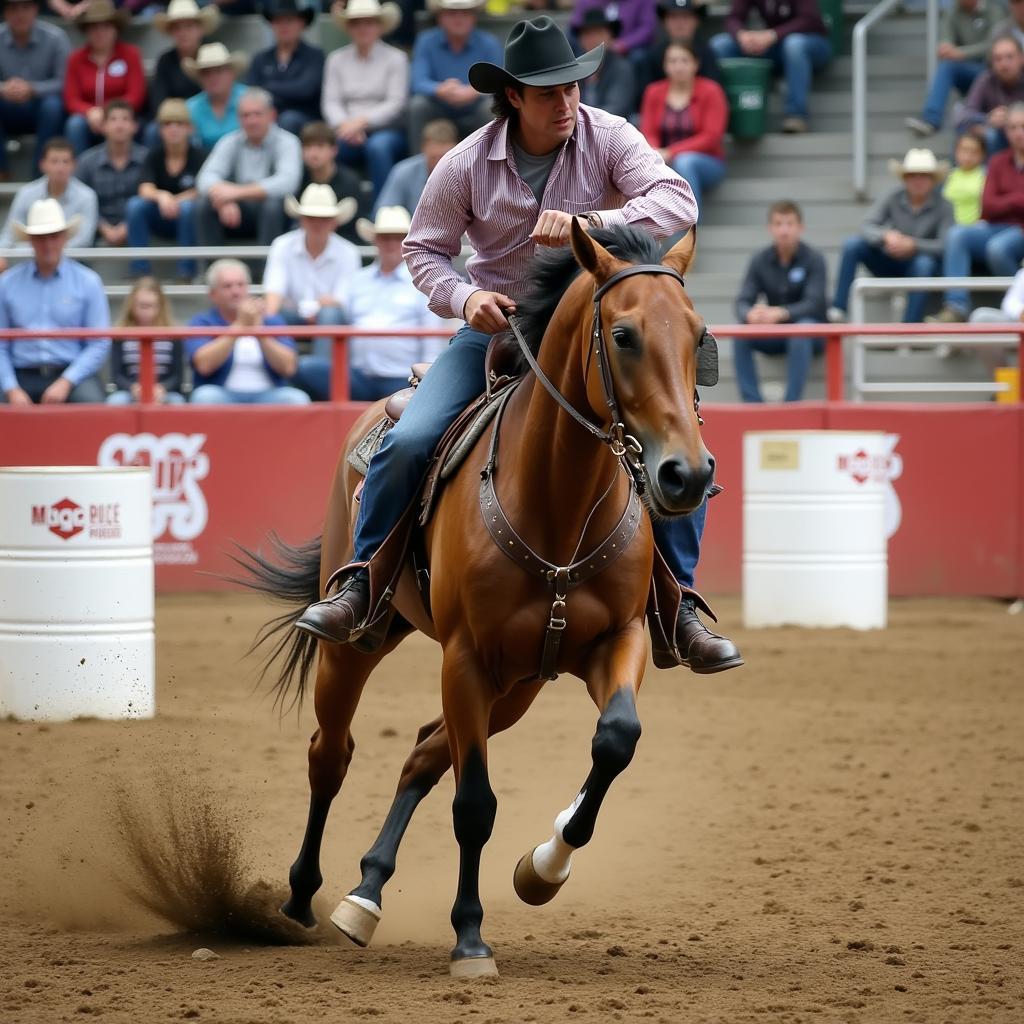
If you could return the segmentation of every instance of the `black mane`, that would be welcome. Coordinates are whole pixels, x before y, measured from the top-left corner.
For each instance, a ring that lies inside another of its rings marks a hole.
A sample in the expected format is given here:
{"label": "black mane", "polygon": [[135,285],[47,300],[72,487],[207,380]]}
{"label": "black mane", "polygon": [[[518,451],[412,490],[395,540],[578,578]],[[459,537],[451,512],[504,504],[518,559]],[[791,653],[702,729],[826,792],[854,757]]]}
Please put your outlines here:
{"label": "black mane", "polygon": [[[556,249],[541,248],[533,259],[530,272],[531,288],[526,298],[519,303],[517,320],[524,337],[534,355],[538,354],[544,333],[560,300],[581,271],[570,246]],[[644,230],[630,225],[591,229],[588,234],[617,257],[632,264],[657,264],[661,262],[662,254],[660,242]],[[520,371],[526,371],[526,361],[520,356]]]}

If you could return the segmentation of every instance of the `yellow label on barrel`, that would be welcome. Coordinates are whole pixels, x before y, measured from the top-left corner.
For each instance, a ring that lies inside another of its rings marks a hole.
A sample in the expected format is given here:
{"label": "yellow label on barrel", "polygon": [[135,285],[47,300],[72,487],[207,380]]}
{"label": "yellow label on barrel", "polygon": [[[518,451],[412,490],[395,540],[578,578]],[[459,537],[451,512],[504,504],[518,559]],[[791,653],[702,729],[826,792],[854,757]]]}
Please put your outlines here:
{"label": "yellow label on barrel", "polygon": [[761,455],[760,468],[764,470],[799,470],[799,442],[795,440],[763,440],[761,444]]}

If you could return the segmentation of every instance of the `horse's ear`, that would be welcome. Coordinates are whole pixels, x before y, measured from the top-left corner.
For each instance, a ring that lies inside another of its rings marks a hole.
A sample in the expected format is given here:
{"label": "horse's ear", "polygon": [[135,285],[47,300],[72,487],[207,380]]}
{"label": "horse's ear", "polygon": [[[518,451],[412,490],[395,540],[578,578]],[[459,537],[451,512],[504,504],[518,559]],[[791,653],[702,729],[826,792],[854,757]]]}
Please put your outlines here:
{"label": "horse's ear", "polygon": [[676,271],[680,276],[684,276],[691,265],[696,251],[696,225],[693,225],[680,241],[675,244],[663,258],[662,264]]}
{"label": "horse's ear", "polygon": [[598,242],[589,235],[577,217],[572,218],[570,241],[575,257],[580,266],[594,277],[599,285],[609,278],[621,267],[622,263]]}

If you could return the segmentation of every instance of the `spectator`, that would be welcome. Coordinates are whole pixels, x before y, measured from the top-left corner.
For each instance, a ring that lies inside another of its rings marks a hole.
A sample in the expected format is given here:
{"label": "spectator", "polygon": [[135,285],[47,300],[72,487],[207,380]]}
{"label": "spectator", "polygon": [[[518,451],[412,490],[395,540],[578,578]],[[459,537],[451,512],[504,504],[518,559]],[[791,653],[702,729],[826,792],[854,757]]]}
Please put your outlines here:
{"label": "spectator", "polygon": [[[139,180],[138,194],[128,199],[126,215],[129,247],[144,248],[149,246],[151,233],[172,241],[180,247],[193,247],[196,243],[196,181],[205,157],[205,152],[191,144],[192,127],[185,100],[170,98],[162,103],[156,118],[160,134],[158,143],[145,156]],[[177,274],[182,283],[191,283],[198,271],[195,259],[184,259],[178,261]],[[150,267],[149,260],[134,260],[131,266],[131,273],[138,276],[149,275]]]}
{"label": "spectator", "polygon": [[1009,17],[1003,19],[992,28],[991,40],[993,41],[1004,36],[1013,36],[1024,49],[1024,8],[1020,4],[1020,0],[1009,0]]}
{"label": "spectator", "polygon": [[[117,326],[149,328],[174,325],[169,302],[157,279],[146,276],[137,281],[123,304]],[[183,343],[161,338],[152,343],[157,377],[154,387],[154,396],[157,403],[171,405],[183,404],[185,399],[181,392],[184,369]],[[141,389],[139,379],[140,357],[140,344],[138,340],[126,339],[113,345],[111,360],[111,375],[117,390],[107,396],[107,404],[126,405],[139,401]]]}
{"label": "spectator", "polygon": [[958,138],[955,150],[955,167],[946,179],[942,192],[953,208],[955,223],[959,225],[971,225],[981,219],[981,204],[986,175],[984,142],[978,135],[967,133]]}
{"label": "spectator", "polygon": [[608,16],[602,9],[594,8],[585,12],[578,28],[578,38],[584,51],[591,51],[604,44],[606,52],[603,63],[596,73],[580,84],[580,98],[582,102],[627,119],[635,111],[636,81],[632,64],[628,58],[619,55],[612,46],[621,29],[621,22]]}
{"label": "spectator", "polygon": [[[1000,308],[980,307],[973,310],[969,318],[970,323],[1019,323],[1024,321],[1024,268],[1016,272],[1012,284],[1003,297]],[[972,354],[976,355],[991,377],[1000,366],[1012,365],[1015,347],[995,345],[972,346]],[[952,347],[939,346],[952,354]]]}
{"label": "spectator", "polygon": [[692,45],[697,53],[702,76],[713,80],[721,84],[721,72],[714,52],[708,43],[705,28],[708,4],[694,0],[658,0],[656,9],[660,23],[643,78],[644,87],[663,76],[665,50],[670,42],[683,42]]}
{"label": "spectator", "polygon": [[[14,225],[19,238],[30,241],[35,256],[0,275],[0,328],[38,329],[43,334],[55,328],[109,328],[109,310],[101,280],[94,271],[63,256],[63,250],[75,224],[66,220],[59,201],[48,198],[34,201],[28,211],[27,223]],[[43,338],[0,342],[0,390],[10,405],[104,402],[103,389],[97,375],[106,360],[111,345],[109,338],[82,340]]]}
{"label": "spectator", "polygon": [[[790,3],[777,3],[773,0],[732,0],[730,12],[726,20],[726,32],[712,37],[710,44],[719,60],[740,56],[769,59],[786,80],[786,94],[782,131],[789,133],[801,133],[807,131],[808,99],[814,72],[824,67],[832,58],[832,48],[827,28],[821,17],[817,0],[794,0]],[[754,9],[767,26],[759,31],[745,28],[748,15]]]}
{"label": "spectator", "polygon": [[335,20],[349,35],[353,42],[332,53],[327,61],[323,82],[322,107],[325,119],[337,135],[338,161],[347,165],[365,164],[375,195],[380,191],[392,166],[404,154],[405,142],[400,126],[402,114],[408,98],[409,68],[406,53],[381,41],[381,37],[397,25],[401,15],[395,3],[380,4],[378,0],[350,0],[345,8],[334,12]]}
{"label": "spectator", "polygon": [[596,10],[618,21],[619,27],[615,38],[606,49],[608,54],[615,54],[630,61],[636,72],[641,72],[648,65],[657,27],[655,0],[620,0],[609,5],[608,0],[575,0],[569,24],[570,30],[578,36],[583,52],[594,48],[584,43],[581,32],[588,14]]}
{"label": "spectator", "polygon": [[197,179],[199,202],[197,226],[200,245],[222,245],[228,236],[257,237],[259,245],[269,245],[284,229],[283,198],[295,192],[301,178],[301,156],[299,139],[274,124],[275,114],[270,94],[256,87],[248,87],[239,100],[238,113],[242,127],[219,141],[202,167]]}
{"label": "spectator", "polygon": [[991,68],[978,76],[971,88],[961,108],[957,126],[958,132],[979,131],[985,137],[987,151],[990,156],[1006,148],[1008,139],[1004,133],[1008,109],[1012,104],[1024,102],[1024,51],[1020,42],[1013,36],[1005,36],[995,40],[990,51]]}
{"label": "spectator", "polygon": [[106,105],[102,130],[106,142],[83,153],[79,160],[78,175],[82,182],[95,191],[99,208],[98,237],[108,246],[121,246],[127,243],[128,228],[126,217],[128,200],[137,193],[147,153],[146,149],[133,141],[137,128],[134,114],[130,104],[123,100],[112,100]]}
{"label": "spectator", "polygon": [[38,19],[40,0],[7,0],[3,5],[3,25],[0,29],[0,179],[9,180],[6,148],[8,134],[35,134],[35,148],[32,164],[33,171],[37,171],[45,143],[60,133],[65,120],[62,93],[66,66],[70,48],[66,34],[60,29]]}
{"label": "spectator", "polygon": [[262,301],[250,295],[251,279],[246,265],[234,259],[221,259],[212,263],[206,274],[212,306],[209,310],[193,317],[189,326],[234,327],[251,329],[254,333],[242,336],[220,335],[209,338],[189,338],[187,347],[193,371],[192,404],[309,404],[309,396],[287,383],[297,369],[296,343],[290,336],[258,334],[259,327],[284,325],[282,317],[265,314]]}
{"label": "spectator", "polygon": [[[1010,147],[990,158],[982,198],[981,220],[972,225],[954,227],[946,241],[943,268],[944,277],[970,277],[973,263],[983,263],[991,274],[1010,277],[1014,275],[1024,255],[1024,132],[1024,102],[1010,106],[1005,123]],[[944,309],[934,318],[934,322],[960,322],[966,320],[969,309],[969,298],[966,289],[952,288],[946,292]]]}
{"label": "spectator", "polygon": [[[350,197],[357,201],[357,214],[364,213],[369,204],[360,178],[350,169],[336,162],[337,147],[334,133],[326,123],[321,121],[308,124],[303,128],[300,137],[303,165],[300,193],[310,184],[328,184],[339,199]],[[338,232],[342,237],[355,244],[359,242],[353,219],[338,227]]]}
{"label": "spectator", "polygon": [[[948,166],[937,162],[933,153],[926,149],[910,149],[901,164],[891,160],[890,168],[904,183],[881,200],[865,220],[860,236],[849,239],[844,243],[833,303],[827,314],[830,321],[840,322],[846,319],[849,293],[859,264],[863,264],[871,273],[886,277],[932,277],[937,273],[944,242],[953,221],[953,210],[936,186],[945,175]],[[924,311],[925,293],[913,292],[908,295],[904,319],[908,323],[920,322]]]}
{"label": "spectator", "polygon": [[270,23],[276,44],[254,55],[249,71],[248,84],[263,87],[272,95],[277,113],[278,124],[284,129],[298,135],[305,124],[320,119],[320,96],[324,70],[324,54],[322,50],[305,42],[302,37],[303,32],[313,21],[316,13],[312,7],[299,5],[298,0],[269,0],[263,15]]}
{"label": "spectator", "polygon": [[[95,192],[73,176],[75,171],[74,152],[68,140],[58,137],[50,140],[45,146],[41,161],[42,176],[20,188],[16,194],[0,237],[0,248],[12,248],[17,240],[15,225],[25,221],[32,206],[37,200],[51,198],[61,206],[67,223],[78,226],[69,228],[67,243],[70,248],[87,248],[93,246],[98,220],[98,204]],[[0,271],[6,269],[6,261],[0,257]]]}
{"label": "spectator", "polygon": [[695,49],[687,43],[670,43],[665,52],[665,79],[651,84],[645,91],[641,111],[641,130],[650,145],[689,183],[700,211],[703,190],[715,188],[723,179],[726,171],[722,141],[729,115],[728,102],[722,89],[717,83],[698,75],[699,66]]}
{"label": "spectator", "polygon": [[184,58],[182,64],[185,73],[201,84],[201,91],[187,99],[188,110],[198,142],[204,149],[210,149],[223,138],[239,129],[238,103],[247,88],[236,80],[247,66],[248,60],[243,53],[232,53],[220,42],[201,45],[196,59]]}
{"label": "spectator", "polygon": [[[768,223],[773,244],[757,253],[750,261],[735,305],[738,322],[752,324],[810,324],[823,322],[826,314],[826,264],[822,253],[802,242],[804,227],[800,206],[790,201],[779,201],[770,206]],[[738,384],[744,402],[762,403],[754,357],[755,351],[770,356],[785,356],[787,360],[787,380],[784,402],[801,401],[812,358],[823,351],[823,339],[804,337],[764,339],[736,339],[733,348]]]}
{"label": "spectator", "polygon": [[921,117],[907,117],[905,124],[916,134],[922,137],[930,136],[941,127],[949,94],[954,88],[966,97],[975,80],[984,70],[992,29],[999,12],[995,4],[986,0],[955,0],[944,12],[937,54],[939,62],[929,86]]}
{"label": "spectator", "polygon": [[157,13],[153,20],[158,31],[170,36],[174,45],[159,56],[150,85],[150,109],[157,112],[167,98],[188,99],[200,92],[199,83],[184,70],[183,60],[196,60],[204,37],[213,33],[219,24],[220,16],[217,6],[198,7],[195,0],[171,0],[165,12]]}
{"label": "spectator", "polygon": [[384,206],[399,206],[414,212],[429,175],[445,153],[453,149],[459,140],[456,128],[450,121],[439,119],[426,124],[423,131],[420,152],[400,162],[393,168],[375,205],[375,211]]}
{"label": "spectator", "polygon": [[130,22],[130,16],[126,11],[116,9],[111,0],[90,0],[84,12],[76,21],[84,30],[85,45],[69,54],[64,85],[64,106],[69,116],[65,126],[65,133],[78,154],[101,142],[105,105],[113,99],[125,99],[136,116],[142,115],[146,101],[146,84],[141,55],[138,48],[119,39],[119,32]]}
{"label": "spectator", "polygon": [[476,27],[478,11],[484,0],[428,0],[428,9],[435,14],[438,26],[419,33],[413,50],[411,88],[408,116],[408,135],[410,150],[417,144],[428,121],[442,117],[454,122],[462,139],[490,120],[490,97],[479,94],[468,82],[469,67],[478,62],[502,63],[502,47],[492,34]]}

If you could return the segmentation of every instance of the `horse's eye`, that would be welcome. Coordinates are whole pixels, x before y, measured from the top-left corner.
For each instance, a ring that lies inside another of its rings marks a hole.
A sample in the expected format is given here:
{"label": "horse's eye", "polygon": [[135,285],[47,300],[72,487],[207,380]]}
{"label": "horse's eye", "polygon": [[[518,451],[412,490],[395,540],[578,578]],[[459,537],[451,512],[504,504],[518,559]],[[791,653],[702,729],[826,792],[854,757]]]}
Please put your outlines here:
{"label": "horse's eye", "polygon": [[633,332],[625,327],[615,327],[612,331],[612,339],[619,348],[631,348],[635,347],[635,342]]}

